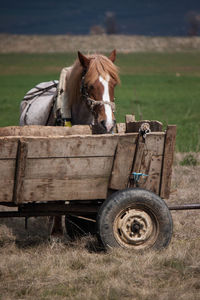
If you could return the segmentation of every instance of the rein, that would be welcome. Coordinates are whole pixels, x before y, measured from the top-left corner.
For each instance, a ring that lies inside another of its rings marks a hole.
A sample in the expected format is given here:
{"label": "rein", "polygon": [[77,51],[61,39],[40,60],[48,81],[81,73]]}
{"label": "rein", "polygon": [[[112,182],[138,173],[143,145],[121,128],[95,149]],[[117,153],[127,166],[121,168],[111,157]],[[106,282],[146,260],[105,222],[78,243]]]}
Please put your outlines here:
{"label": "rein", "polygon": [[101,106],[105,104],[109,105],[114,113],[115,109],[115,103],[113,102],[101,100],[97,100],[90,98],[87,90],[87,86],[85,84],[85,77],[86,71],[84,71],[81,80],[81,86],[80,90],[82,98],[84,99],[91,110],[92,113],[95,113],[94,110],[95,107],[100,105]]}

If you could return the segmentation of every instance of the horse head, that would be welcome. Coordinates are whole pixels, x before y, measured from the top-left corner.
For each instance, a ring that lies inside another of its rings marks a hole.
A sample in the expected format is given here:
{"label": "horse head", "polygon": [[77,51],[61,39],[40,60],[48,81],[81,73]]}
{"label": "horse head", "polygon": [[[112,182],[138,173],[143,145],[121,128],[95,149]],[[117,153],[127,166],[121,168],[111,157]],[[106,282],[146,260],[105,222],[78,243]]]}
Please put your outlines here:
{"label": "horse head", "polygon": [[114,63],[116,56],[116,50],[113,50],[109,57],[104,56],[95,54],[95,55],[86,56],[79,52],[78,51],[78,55],[79,61],[82,67],[81,80],[80,96],[87,106],[89,111],[93,114],[93,124],[97,125],[99,129],[99,133],[111,133],[116,123],[114,113],[115,104],[114,103],[114,89],[116,85],[120,82],[118,75],[118,70]]}

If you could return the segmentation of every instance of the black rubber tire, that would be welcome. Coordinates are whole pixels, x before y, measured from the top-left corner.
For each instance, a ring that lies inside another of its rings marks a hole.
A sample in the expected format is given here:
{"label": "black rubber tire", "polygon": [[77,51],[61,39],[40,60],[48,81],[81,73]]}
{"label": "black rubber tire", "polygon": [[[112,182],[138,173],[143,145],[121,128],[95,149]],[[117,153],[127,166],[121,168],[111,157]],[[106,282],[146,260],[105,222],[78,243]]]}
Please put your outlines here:
{"label": "black rubber tire", "polygon": [[[149,191],[138,188],[131,188],[129,189],[119,191],[113,194],[102,204],[97,217],[97,233],[105,248],[121,247],[134,250],[145,250],[150,248],[157,250],[164,248],[169,244],[172,236],[173,224],[171,214],[165,202],[157,195]],[[147,226],[146,223],[151,225]],[[146,231],[144,229],[147,227]]]}
{"label": "black rubber tire", "polygon": [[80,218],[76,216],[68,214],[68,215],[65,216],[65,224],[66,234],[73,240],[80,238],[89,234],[95,234],[96,232],[96,223],[90,221],[85,219]]}

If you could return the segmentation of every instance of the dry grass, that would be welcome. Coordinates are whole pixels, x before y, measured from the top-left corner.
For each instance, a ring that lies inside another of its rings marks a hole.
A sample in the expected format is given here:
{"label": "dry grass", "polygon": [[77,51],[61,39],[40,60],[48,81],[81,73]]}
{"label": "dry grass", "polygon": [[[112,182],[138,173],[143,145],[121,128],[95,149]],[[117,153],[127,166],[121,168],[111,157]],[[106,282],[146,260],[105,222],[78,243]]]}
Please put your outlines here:
{"label": "dry grass", "polygon": [[[195,300],[200,299],[200,251],[200,219],[198,211],[173,212],[174,230],[172,242],[166,250],[158,253],[151,252],[138,254],[120,249],[115,249],[108,253],[98,251],[97,243],[94,237],[89,236],[73,243],[49,244],[47,237],[47,226],[45,218],[31,219],[29,223],[29,228],[27,232],[23,229],[23,220],[0,220],[0,299],[4,300],[11,299],[110,299],[163,300]],[[195,202],[199,200],[200,189],[199,185],[200,165],[194,166],[180,166],[179,162],[185,154],[177,154],[174,168],[172,189],[174,190],[169,203],[181,203]],[[200,155],[195,154],[199,162]]]}
{"label": "dry grass", "polygon": [[22,35],[0,34],[0,53],[60,53],[73,52],[79,50],[86,52],[93,52],[97,51],[99,53],[112,51],[114,47],[119,52],[125,53],[136,52],[157,52],[196,51],[200,51],[200,37],[155,37],[119,35],[48,35]]}

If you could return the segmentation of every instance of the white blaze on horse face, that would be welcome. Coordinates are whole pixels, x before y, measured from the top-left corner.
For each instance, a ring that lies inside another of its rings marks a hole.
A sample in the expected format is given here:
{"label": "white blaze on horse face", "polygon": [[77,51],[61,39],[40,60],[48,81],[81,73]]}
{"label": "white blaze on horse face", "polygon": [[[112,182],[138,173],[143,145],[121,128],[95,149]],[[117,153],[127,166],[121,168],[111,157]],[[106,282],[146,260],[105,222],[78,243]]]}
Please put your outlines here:
{"label": "white blaze on horse face", "polygon": [[[103,97],[102,95],[102,100],[105,101],[110,102],[109,87],[109,83],[110,77],[111,76],[107,75],[106,80],[101,77],[103,76],[99,76],[99,80],[102,84],[104,88]],[[111,106],[107,104],[104,104],[105,111],[106,117],[106,124],[105,124],[108,131],[110,131],[111,130],[113,126],[112,111]]]}

